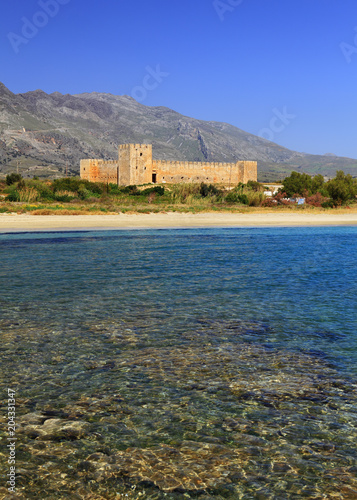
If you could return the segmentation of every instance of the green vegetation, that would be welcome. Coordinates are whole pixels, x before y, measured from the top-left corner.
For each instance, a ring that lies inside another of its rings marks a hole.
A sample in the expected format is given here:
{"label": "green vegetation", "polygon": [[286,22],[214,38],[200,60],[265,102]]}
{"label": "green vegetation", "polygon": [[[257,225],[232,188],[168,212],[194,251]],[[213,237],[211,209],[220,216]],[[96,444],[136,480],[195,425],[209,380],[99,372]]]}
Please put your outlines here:
{"label": "green vegetation", "polygon": [[308,204],[311,197],[316,203],[321,202],[321,206],[327,207],[340,206],[356,200],[357,194],[357,179],[353,178],[350,174],[345,175],[343,171],[337,171],[336,177],[325,182],[323,176],[319,175],[312,177],[306,174],[302,174],[294,172],[288,177],[284,179],[281,191],[285,193],[288,197],[304,196]]}
{"label": "green vegetation", "polygon": [[8,174],[6,177],[6,183],[7,185],[11,185],[17,182],[19,182],[22,178],[21,174],[13,173],[12,174]]}
{"label": "green vegetation", "polygon": [[288,199],[292,197],[305,197],[306,205],[296,207],[298,211],[310,206],[327,208],[346,205],[356,201],[357,193],[357,180],[339,171],[334,179],[325,182],[321,175],[313,177],[295,172],[284,180],[282,187],[274,197],[267,198],[264,192],[268,189],[256,181],[250,181],[246,184],[241,183],[231,189],[211,184],[186,184],[131,186],[118,186],[114,184],[94,183],[75,177],[65,178],[49,181],[36,178],[26,180],[16,174],[8,175],[5,182],[0,181],[0,191],[2,198],[0,205],[0,213],[12,211],[43,214],[50,213],[103,213],[134,212],[145,213],[171,211],[192,212],[225,210],[229,211],[246,210],[250,207],[284,207],[295,208],[296,203]]}
{"label": "green vegetation", "polygon": [[240,203],[244,205],[253,206],[257,207],[261,205],[265,201],[264,188],[262,185],[254,181],[250,181],[245,185],[241,183],[227,194],[226,199],[227,203]]}

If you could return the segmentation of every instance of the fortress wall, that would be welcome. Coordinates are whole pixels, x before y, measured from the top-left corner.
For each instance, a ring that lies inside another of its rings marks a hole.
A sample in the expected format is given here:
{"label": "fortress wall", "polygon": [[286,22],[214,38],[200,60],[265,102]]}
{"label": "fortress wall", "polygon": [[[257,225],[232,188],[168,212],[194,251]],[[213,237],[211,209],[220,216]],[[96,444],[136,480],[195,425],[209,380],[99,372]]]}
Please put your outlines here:
{"label": "fortress wall", "polygon": [[152,159],[152,144],[125,144],[118,147],[118,161],[107,161],[95,159],[89,159],[81,160],[80,171],[81,178],[95,182],[114,183],[124,186],[135,184],[139,185],[153,182],[160,183],[195,183],[199,182],[228,185],[235,185],[241,182],[246,183],[250,180],[257,180],[257,163],[253,161],[239,161],[235,163],[213,162],[168,161]]}
{"label": "fortress wall", "polygon": [[93,182],[113,183],[117,184],[118,180],[118,161],[106,161],[95,159],[87,159],[85,160],[81,160],[80,167],[80,178]]}
{"label": "fortress wall", "polygon": [[249,180],[256,180],[256,162],[247,162],[243,161],[235,163],[211,162],[191,162],[169,161],[153,160],[153,172],[157,172],[157,183],[203,182],[208,183],[219,183],[227,185],[235,185],[241,182],[245,183]]}

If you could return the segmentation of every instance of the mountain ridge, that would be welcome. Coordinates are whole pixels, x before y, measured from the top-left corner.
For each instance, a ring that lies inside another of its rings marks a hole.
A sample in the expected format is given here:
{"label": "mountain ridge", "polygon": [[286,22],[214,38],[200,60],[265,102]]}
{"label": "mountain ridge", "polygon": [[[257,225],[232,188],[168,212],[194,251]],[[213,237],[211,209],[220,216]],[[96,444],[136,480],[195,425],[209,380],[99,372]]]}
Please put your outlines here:
{"label": "mountain ridge", "polygon": [[240,160],[258,160],[258,176],[261,181],[273,181],[288,175],[293,170],[314,174],[319,173],[332,176],[338,169],[357,176],[357,160],[330,155],[311,155],[290,150],[224,122],[204,121],[189,117],[163,106],[151,107],[140,103],[130,96],[118,96],[108,93],[95,92],[70,95],[57,92],[48,94],[40,89],[18,94],[13,93],[0,81],[0,174],[4,175],[16,168],[26,176],[37,175],[51,177],[63,176],[67,168],[69,173],[78,175],[80,158],[117,159],[117,145],[125,143],[152,143],[154,159],[200,161],[233,162]]}

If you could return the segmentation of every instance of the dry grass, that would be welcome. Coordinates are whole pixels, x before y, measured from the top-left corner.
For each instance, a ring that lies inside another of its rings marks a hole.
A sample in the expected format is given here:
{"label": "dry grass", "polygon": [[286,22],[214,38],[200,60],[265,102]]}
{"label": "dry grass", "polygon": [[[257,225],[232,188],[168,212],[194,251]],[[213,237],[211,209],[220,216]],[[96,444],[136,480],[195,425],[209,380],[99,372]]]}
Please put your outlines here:
{"label": "dry grass", "polygon": [[82,215],[110,215],[117,214],[117,212],[112,212],[108,211],[104,212],[100,209],[96,210],[89,210],[84,207],[80,210],[73,210],[65,208],[61,209],[56,209],[56,210],[48,208],[41,209],[30,211],[31,215],[73,215],[77,216]]}
{"label": "dry grass", "polygon": [[78,197],[77,193],[72,191],[64,190],[60,190],[55,192],[56,196],[65,196],[74,197],[72,198]]}
{"label": "dry grass", "polygon": [[24,187],[26,188],[18,190],[19,196],[19,201],[22,202],[30,203],[38,200],[40,196],[39,192],[34,188],[30,187]]}

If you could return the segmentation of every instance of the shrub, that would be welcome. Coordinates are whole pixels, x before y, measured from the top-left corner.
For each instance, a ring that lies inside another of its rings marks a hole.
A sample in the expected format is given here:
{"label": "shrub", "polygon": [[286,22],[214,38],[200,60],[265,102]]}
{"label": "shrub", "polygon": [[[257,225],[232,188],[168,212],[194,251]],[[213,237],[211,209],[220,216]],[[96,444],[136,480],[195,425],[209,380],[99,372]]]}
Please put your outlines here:
{"label": "shrub", "polygon": [[322,208],[334,208],[335,205],[334,204],[333,200],[328,200],[330,201],[326,201],[321,204]]}
{"label": "shrub", "polygon": [[247,183],[247,187],[251,190],[257,192],[263,192],[264,190],[264,186],[262,186],[259,182],[251,180],[250,179]]}
{"label": "shrub", "polygon": [[118,188],[120,192],[124,194],[135,195],[140,195],[141,193],[138,189],[136,185],[128,185],[130,186],[120,187]]}
{"label": "shrub", "polygon": [[154,187],[148,188],[140,192],[139,190],[139,194],[145,195],[149,195],[152,193],[154,193],[160,196],[162,196],[165,194],[165,190],[164,187],[160,186],[156,186]]}
{"label": "shrub", "polygon": [[157,194],[156,192],[151,192],[150,194],[149,192],[148,198],[147,200],[150,205],[156,198]]}
{"label": "shrub", "polygon": [[20,174],[15,173],[11,173],[6,176],[6,184],[9,186],[18,182],[21,181],[22,177]]}
{"label": "shrub", "polygon": [[171,201],[175,203],[186,203],[188,198],[188,197],[192,197],[201,198],[200,189],[200,185],[192,183],[193,184],[185,183],[180,184],[176,184],[172,186],[171,197]]}
{"label": "shrub", "polygon": [[265,199],[265,197],[263,193],[262,192],[254,191],[249,191],[251,192],[247,192],[245,196],[247,197],[249,206],[254,206],[256,207],[261,205]]}
{"label": "shrub", "polygon": [[65,190],[63,191],[56,191],[55,195],[54,193],[54,198],[56,201],[65,202],[69,202],[75,198],[77,197],[77,193],[71,191],[67,191]]}
{"label": "shrub", "polygon": [[317,207],[319,207],[323,206],[323,204],[329,201],[329,198],[324,196],[319,192],[317,192],[317,193],[307,197],[305,199],[306,204]]}
{"label": "shrub", "polygon": [[[245,186],[241,182],[238,186],[228,193],[226,197],[226,202],[231,203],[240,203],[245,205],[254,206],[259,206],[263,203],[265,199],[265,194],[261,191],[257,191],[253,190],[246,185]],[[257,188],[257,186],[254,187]]]}
{"label": "shrub", "polygon": [[238,192],[234,190],[232,190],[226,197],[226,201],[229,203],[241,203],[247,205],[249,204],[249,201],[247,195],[240,192]]}
{"label": "shrub", "polygon": [[115,195],[119,195],[123,193],[121,186],[120,188],[117,184],[111,183],[109,184],[108,185],[108,192],[111,194]]}
{"label": "shrub", "polygon": [[81,200],[83,200],[87,199],[92,196],[93,196],[93,192],[90,191],[83,186],[80,186],[78,190],[78,195]]}
{"label": "shrub", "polygon": [[94,194],[98,194],[100,195],[108,189],[106,184],[92,182],[75,177],[71,177],[69,178],[57,179],[53,181],[52,186],[54,192],[60,191],[64,191],[79,192],[80,189],[83,188],[90,192]]}
{"label": "shrub", "polygon": [[208,185],[202,182],[200,186],[200,195],[203,197],[214,196],[218,196],[222,194],[222,193],[217,187],[212,184]]}
{"label": "shrub", "polygon": [[276,205],[283,205],[288,206],[295,205],[295,202],[290,202],[288,198],[287,200],[287,195],[285,192],[281,192],[279,191],[275,196],[273,199],[276,203]]}
{"label": "shrub", "polygon": [[277,201],[274,199],[269,198],[268,200],[268,198],[263,201],[262,206],[267,207],[273,207],[277,206]]}
{"label": "shrub", "polygon": [[17,202],[20,201],[20,196],[18,191],[16,190],[18,189],[15,189],[11,191],[7,197],[7,201],[13,202]]}

